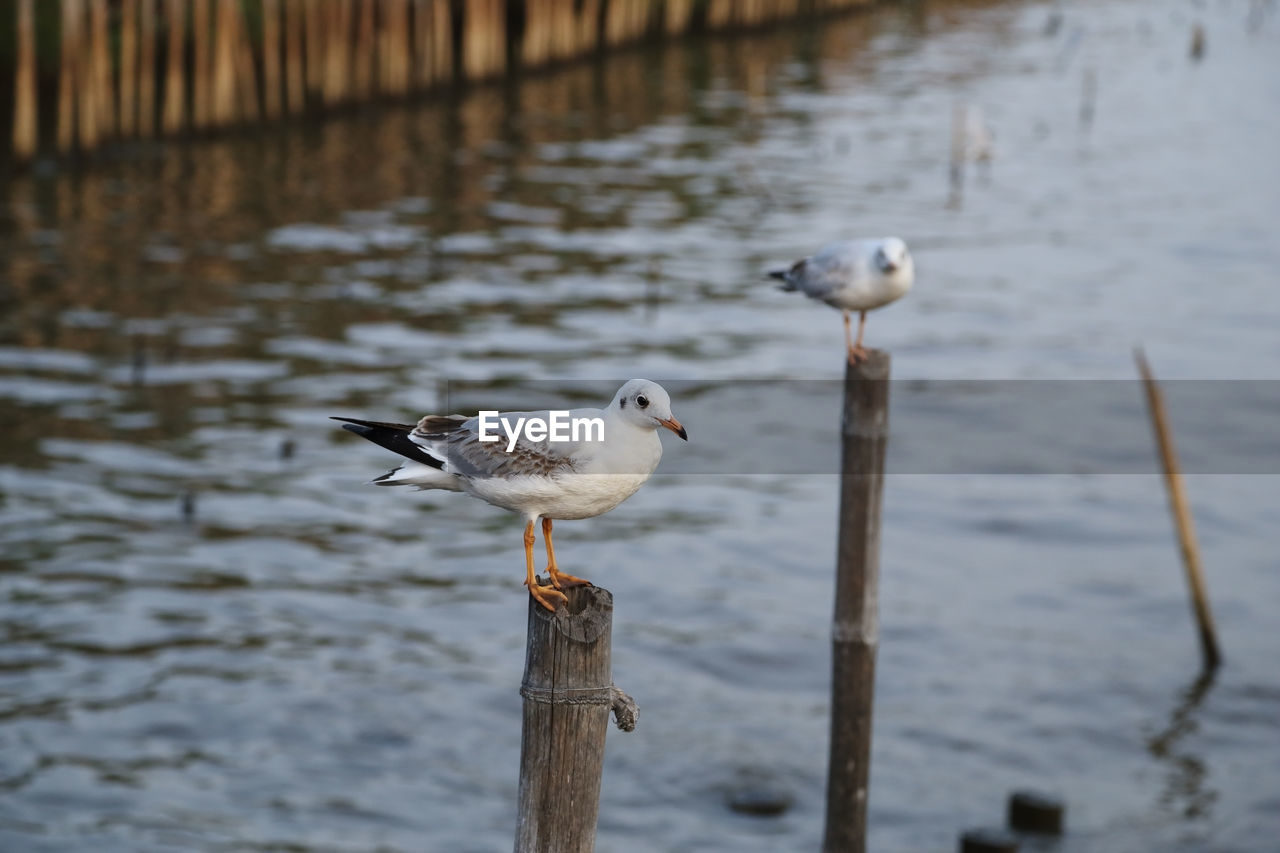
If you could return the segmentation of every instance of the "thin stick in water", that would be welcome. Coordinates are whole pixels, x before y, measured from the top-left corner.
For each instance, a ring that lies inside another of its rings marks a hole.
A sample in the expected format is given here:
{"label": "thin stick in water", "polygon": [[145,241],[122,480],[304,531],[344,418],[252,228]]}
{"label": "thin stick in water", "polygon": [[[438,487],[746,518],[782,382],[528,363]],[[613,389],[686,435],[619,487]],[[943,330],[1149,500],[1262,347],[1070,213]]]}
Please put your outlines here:
{"label": "thin stick in water", "polygon": [[1221,663],[1221,655],[1203,573],[1193,520],[1171,432],[1168,424],[1161,390],[1154,377],[1143,351],[1139,348],[1135,352],[1135,359],[1142,378],[1158,447],[1181,552],[1192,600],[1194,614],[1197,621],[1205,670],[1213,670]]}

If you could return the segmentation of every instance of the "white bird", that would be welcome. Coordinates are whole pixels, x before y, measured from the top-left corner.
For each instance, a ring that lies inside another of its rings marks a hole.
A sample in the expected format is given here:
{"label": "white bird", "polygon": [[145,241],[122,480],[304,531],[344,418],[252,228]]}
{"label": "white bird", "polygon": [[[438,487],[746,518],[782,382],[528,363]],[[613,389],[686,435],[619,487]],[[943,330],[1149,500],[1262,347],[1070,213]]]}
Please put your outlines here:
{"label": "white bird", "polygon": [[[590,518],[608,512],[637,491],[648,480],[660,461],[663,449],[656,430],[663,426],[687,441],[687,431],[672,414],[669,395],[659,384],[641,378],[625,382],[605,409],[585,408],[555,413],[565,425],[582,418],[583,433],[567,429],[569,440],[552,440],[554,433],[535,441],[520,426],[539,418],[545,425],[554,422],[552,412],[482,413],[488,416],[426,415],[415,425],[375,422],[336,417],[345,428],[409,460],[372,482],[381,485],[404,485],[464,492],[491,504],[525,517],[526,584],[535,601],[554,612],[556,599],[567,599],[560,589],[589,581],[558,571],[552,543],[552,521]],[[538,584],[533,566],[534,524],[541,518],[551,588]],[[598,418],[599,430],[591,423]]]}
{"label": "white bird", "polygon": [[[914,263],[903,240],[893,237],[881,238],[834,243],[823,248],[815,254],[797,262],[787,269],[770,271],[770,276],[783,282],[781,289],[785,291],[799,291],[842,311],[849,362],[856,365],[868,356],[862,344],[867,312],[897,300],[909,291],[914,281]],[[850,314],[853,310],[860,313],[856,343],[850,339]]]}

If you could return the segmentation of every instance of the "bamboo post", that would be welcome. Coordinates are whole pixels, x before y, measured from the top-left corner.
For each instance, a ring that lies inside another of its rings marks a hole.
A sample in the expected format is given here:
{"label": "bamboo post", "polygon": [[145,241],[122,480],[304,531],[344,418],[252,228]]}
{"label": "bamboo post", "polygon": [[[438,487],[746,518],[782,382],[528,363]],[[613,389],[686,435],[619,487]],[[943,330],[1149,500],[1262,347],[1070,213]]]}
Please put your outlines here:
{"label": "bamboo post", "polygon": [[830,751],[823,853],[858,853],[866,850],[866,821],[876,652],[878,647],[878,587],[881,508],[888,431],[889,353],[870,349],[867,360],[846,368],[842,430],[842,470],[833,631],[833,663]]}
{"label": "bamboo post", "polygon": [[1221,662],[1221,654],[1216,635],[1216,629],[1209,603],[1192,516],[1171,432],[1169,428],[1161,391],[1143,352],[1140,348],[1135,351],[1135,359],[1142,378],[1158,447],[1183,562],[1185,568],[1201,644],[1204,670],[1213,671]]}
{"label": "bamboo post", "polygon": [[568,602],[553,614],[529,598],[526,662],[521,692],[524,699],[515,853],[590,853],[594,848],[606,732],[611,707],[621,730],[634,730],[636,714],[635,703],[611,684],[611,657],[612,597],[608,590],[593,586],[567,588]]}
{"label": "bamboo post", "polygon": [[16,37],[17,43],[16,72],[14,82],[14,118],[12,142],[13,154],[20,160],[28,159],[35,154],[38,144],[37,99],[35,43],[34,0],[21,0],[18,8]]}

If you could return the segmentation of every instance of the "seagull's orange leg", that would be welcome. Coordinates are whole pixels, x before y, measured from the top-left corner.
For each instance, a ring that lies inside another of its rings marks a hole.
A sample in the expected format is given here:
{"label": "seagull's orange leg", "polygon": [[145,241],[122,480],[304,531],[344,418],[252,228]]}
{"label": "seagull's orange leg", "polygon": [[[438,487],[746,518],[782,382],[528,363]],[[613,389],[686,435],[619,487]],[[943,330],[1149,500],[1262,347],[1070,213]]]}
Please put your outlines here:
{"label": "seagull's orange leg", "polygon": [[530,595],[543,607],[553,612],[556,610],[555,598],[567,601],[567,597],[557,589],[546,587],[539,585],[534,569],[533,545],[535,541],[534,524],[532,520],[527,523],[523,539],[526,559],[527,573],[525,584],[529,589]]}
{"label": "seagull's orange leg", "polygon": [[851,364],[857,365],[868,358],[868,352],[862,345],[866,319],[866,310],[860,312],[860,317],[856,342],[850,343],[850,318],[848,310],[844,312],[844,320],[846,341],[848,352],[848,359]]}
{"label": "seagull's orange leg", "polygon": [[547,572],[555,589],[562,589],[566,586],[587,585],[592,585],[590,581],[558,571],[552,541],[552,520],[545,517],[542,521],[542,529],[547,552],[548,562]]}

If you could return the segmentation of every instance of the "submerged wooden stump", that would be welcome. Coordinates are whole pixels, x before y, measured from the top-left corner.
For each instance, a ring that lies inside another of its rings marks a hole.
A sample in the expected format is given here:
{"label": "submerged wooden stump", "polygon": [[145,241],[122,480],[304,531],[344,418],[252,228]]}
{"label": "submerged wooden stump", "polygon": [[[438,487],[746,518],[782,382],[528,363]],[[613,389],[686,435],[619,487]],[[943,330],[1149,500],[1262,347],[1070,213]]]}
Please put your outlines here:
{"label": "submerged wooden stump", "polygon": [[606,732],[611,708],[615,713],[619,729],[634,730],[637,712],[634,701],[611,684],[611,635],[613,604],[610,591],[594,586],[567,588],[568,602],[553,614],[529,598],[526,666],[520,694],[524,697],[518,819],[515,846],[516,853],[590,853],[594,850]]}

